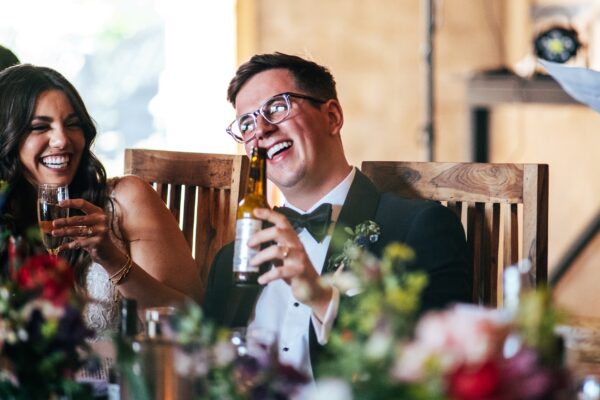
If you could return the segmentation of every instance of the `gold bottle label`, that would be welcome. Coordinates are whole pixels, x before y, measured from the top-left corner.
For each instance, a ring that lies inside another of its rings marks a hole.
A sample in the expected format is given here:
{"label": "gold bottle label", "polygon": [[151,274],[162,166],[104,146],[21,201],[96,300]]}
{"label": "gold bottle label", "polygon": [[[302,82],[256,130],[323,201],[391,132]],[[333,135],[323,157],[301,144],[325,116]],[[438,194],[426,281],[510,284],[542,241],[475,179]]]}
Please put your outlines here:
{"label": "gold bottle label", "polygon": [[252,235],[262,229],[262,220],[250,218],[243,218],[236,221],[236,237],[234,245],[234,249],[233,272],[259,272],[259,266],[250,266],[250,259],[259,252],[259,248],[250,248],[247,244]]}

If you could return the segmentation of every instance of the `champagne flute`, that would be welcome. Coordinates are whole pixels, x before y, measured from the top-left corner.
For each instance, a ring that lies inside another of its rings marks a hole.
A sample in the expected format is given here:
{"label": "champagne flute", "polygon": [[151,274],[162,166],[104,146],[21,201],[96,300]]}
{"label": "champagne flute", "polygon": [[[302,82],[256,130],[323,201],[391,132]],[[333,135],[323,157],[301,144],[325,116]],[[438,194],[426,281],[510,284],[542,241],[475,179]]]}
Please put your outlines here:
{"label": "champagne flute", "polygon": [[38,186],[38,220],[41,233],[42,241],[49,254],[54,255],[58,255],[60,245],[65,242],[65,237],[52,237],[52,221],[56,219],[68,217],[69,209],[58,206],[60,201],[69,199],[68,186],[64,185],[52,184],[45,183]]}

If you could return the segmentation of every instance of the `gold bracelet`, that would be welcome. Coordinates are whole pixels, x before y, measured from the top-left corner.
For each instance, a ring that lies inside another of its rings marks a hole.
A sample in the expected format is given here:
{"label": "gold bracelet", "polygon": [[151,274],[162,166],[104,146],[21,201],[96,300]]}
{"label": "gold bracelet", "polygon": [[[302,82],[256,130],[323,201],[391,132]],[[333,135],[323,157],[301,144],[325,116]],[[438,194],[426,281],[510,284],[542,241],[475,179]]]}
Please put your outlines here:
{"label": "gold bracelet", "polygon": [[122,266],[116,273],[109,277],[109,281],[113,284],[113,280],[119,276],[125,269],[131,260],[130,256],[127,253],[126,255],[127,259],[125,263]]}
{"label": "gold bracelet", "polygon": [[128,255],[127,256],[127,260],[123,266],[113,275],[109,277],[109,281],[110,281],[112,285],[116,286],[120,284],[120,283],[129,273],[133,264],[132,258]]}

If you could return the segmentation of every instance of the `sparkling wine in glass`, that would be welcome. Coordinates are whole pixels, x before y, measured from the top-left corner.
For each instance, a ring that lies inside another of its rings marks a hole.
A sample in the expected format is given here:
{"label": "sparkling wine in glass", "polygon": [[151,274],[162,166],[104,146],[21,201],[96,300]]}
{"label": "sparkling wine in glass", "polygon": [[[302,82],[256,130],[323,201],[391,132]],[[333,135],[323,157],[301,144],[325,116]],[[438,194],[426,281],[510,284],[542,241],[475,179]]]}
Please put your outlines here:
{"label": "sparkling wine in glass", "polygon": [[38,220],[43,243],[50,255],[57,255],[59,246],[65,242],[65,238],[59,237],[53,237],[51,233],[52,229],[52,221],[56,219],[68,217],[69,209],[58,206],[60,201],[65,200],[69,198],[68,190],[68,186],[64,186],[55,184],[40,184],[38,188]]}

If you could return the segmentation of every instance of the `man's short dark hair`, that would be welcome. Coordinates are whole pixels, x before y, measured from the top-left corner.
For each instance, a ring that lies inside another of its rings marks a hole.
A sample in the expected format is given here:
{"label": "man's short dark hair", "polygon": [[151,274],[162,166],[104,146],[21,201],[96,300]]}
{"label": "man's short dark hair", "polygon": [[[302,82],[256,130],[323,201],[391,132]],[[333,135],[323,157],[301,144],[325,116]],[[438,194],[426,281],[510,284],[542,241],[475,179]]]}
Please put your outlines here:
{"label": "man's short dark hair", "polygon": [[296,86],[306,94],[324,100],[333,99],[337,100],[336,83],[331,73],[327,68],[316,63],[297,56],[276,52],[277,53],[255,55],[248,61],[239,67],[234,77],[230,82],[227,93],[227,99],[234,107],[237,95],[243,85],[255,75],[266,70],[277,69],[285,69],[289,71],[294,78]]}
{"label": "man's short dark hair", "polygon": [[11,66],[16,65],[20,63],[19,60],[12,51],[0,45],[0,71]]}

